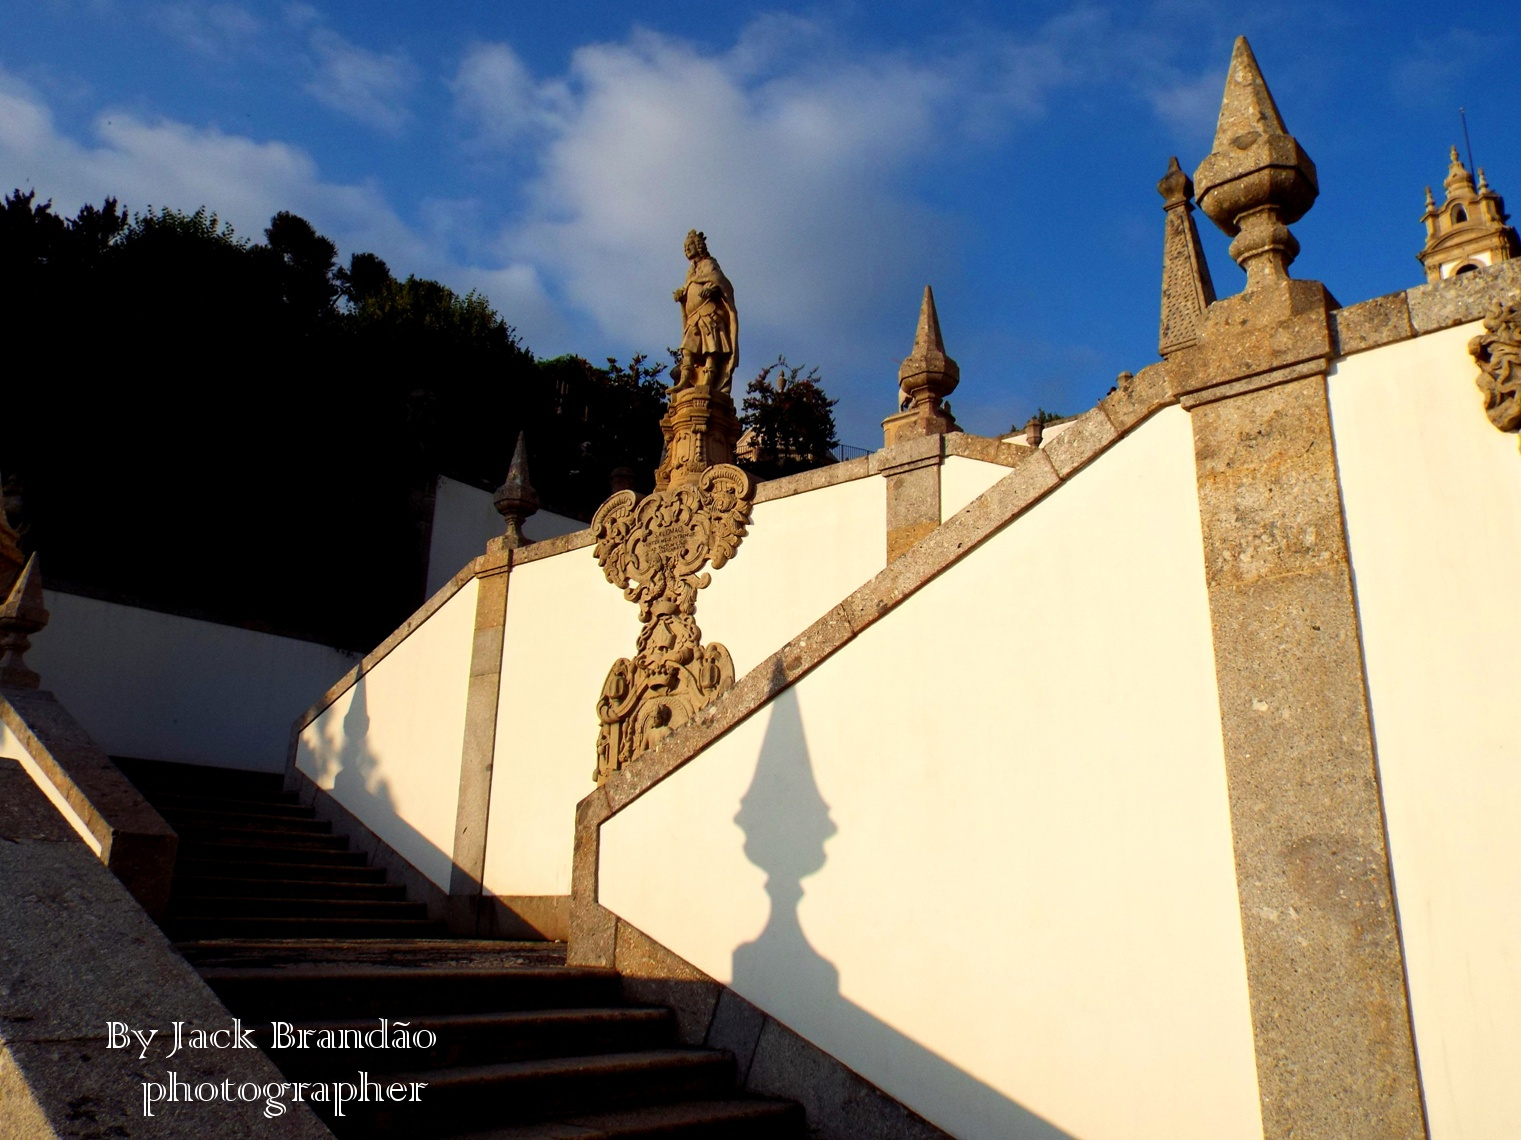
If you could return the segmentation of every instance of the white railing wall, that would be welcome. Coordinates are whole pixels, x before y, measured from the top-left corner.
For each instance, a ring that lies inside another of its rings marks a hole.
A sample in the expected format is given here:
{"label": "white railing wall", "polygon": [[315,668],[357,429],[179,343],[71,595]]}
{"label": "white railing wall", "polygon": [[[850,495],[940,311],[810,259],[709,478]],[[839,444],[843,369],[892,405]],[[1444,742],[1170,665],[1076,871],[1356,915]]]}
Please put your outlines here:
{"label": "white railing wall", "polygon": [[27,659],[94,740],[107,754],[205,765],[280,771],[285,767],[291,722],[359,659],[356,654],[314,643],[47,589],[44,597],[51,616],[47,629],[36,637]]}
{"label": "white railing wall", "polygon": [[955,1136],[970,1138],[1256,1138],[1262,1136],[1189,417],[1177,407],[1164,410],[602,825],[599,868],[601,904]]}
{"label": "white railing wall", "polygon": [[[501,896],[569,895],[575,806],[594,786],[597,699],[613,661],[633,654],[638,631],[637,608],[603,577],[589,546],[513,567],[509,585],[485,886]],[[697,619],[707,641],[721,641],[732,653],[737,674],[743,673],[881,569],[885,561],[883,479],[866,477],[755,504],[751,529],[736,555],[698,596]]]}
{"label": "white railing wall", "polygon": [[1521,906],[1521,746],[1517,732],[1517,679],[1521,674],[1515,579],[1521,564],[1521,460],[1515,435],[1498,433],[1483,414],[1467,340],[1483,330],[1477,322],[1348,357],[1332,370],[1329,393],[1366,662],[1366,669],[1419,1057],[1433,1140],[1482,1140],[1519,1134],[1521,1118]]}
{"label": "white railing wall", "polygon": [[449,890],[478,585],[469,577],[442,602],[432,601],[424,619],[389,643],[385,655],[366,668],[300,731],[295,748],[295,767],[444,892]]}

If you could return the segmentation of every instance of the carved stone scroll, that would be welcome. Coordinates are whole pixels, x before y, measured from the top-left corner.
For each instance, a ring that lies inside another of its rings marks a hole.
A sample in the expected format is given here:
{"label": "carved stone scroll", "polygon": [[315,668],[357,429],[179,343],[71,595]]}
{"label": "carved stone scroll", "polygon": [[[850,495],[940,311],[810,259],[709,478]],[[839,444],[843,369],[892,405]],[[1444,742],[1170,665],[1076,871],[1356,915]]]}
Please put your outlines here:
{"label": "carved stone scroll", "polygon": [[1485,332],[1471,339],[1468,347],[1480,370],[1476,381],[1483,395],[1486,414],[1497,429],[1506,432],[1521,432],[1521,303],[1492,304],[1484,321]]}
{"label": "carved stone scroll", "polygon": [[703,567],[721,568],[734,555],[747,532],[753,489],[749,476],[737,467],[722,463],[703,470],[694,483],[657,492],[640,500],[632,490],[619,491],[600,506],[591,523],[596,537],[595,556],[607,579],[638,605],[641,627],[635,656],[614,662],[597,703],[599,730],[594,778],[599,783],[657,744],[735,682],[729,651],[719,643],[705,646],[695,618],[696,594],[712,580]]}

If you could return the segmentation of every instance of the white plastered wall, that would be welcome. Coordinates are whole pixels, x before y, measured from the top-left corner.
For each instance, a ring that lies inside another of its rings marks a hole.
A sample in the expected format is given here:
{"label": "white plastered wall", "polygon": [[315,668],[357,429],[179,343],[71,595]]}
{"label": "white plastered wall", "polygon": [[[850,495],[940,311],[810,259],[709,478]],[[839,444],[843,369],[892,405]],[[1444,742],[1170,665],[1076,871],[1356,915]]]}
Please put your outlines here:
{"label": "white plastered wall", "polygon": [[525,563],[512,569],[509,581],[484,880],[487,891],[505,896],[569,894],[575,804],[593,790],[598,724],[595,708],[607,671],[618,657],[633,656],[638,631],[637,608],[606,580],[589,546],[556,556]]}
{"label": "white plastered wall", "polygon": [[[594,789],[596,702],[613,661],[634,655],[638,633],[637,608],[604,578],[590,547],[515,567],[510,578],[485,877],[486,888],[496,895],[561,895],[570,893],[575,804]],[[698,595],[697,619],[706,642],[719,641],[730,650],[738,677],[798,633],[881,569],[885,562],[885,492],[882,478],[869,477],[755,505],[750,529],[737,554]]]}
{"label": "white plastered wall", "polygon": [[284,771],[291,723],[357,662],[354,654],[319,644],[48,590],[44,599],[51,616],[48,626],[36,636],[27,660],[40,674],[44,683],[107,754],[215,766]]}
{"label": "white plastered wall", "polygon": [[941,522],[949,519],[985,491],[1009,473],[1009,467],[960,456],[947,456],[941,468]]}
{"label": "white plastered wall", "polygon": [[[1191,442],[1187,413],[1173,407],[1159,415],[602,828],[601,902],[957,1137],[1109,1140],[1258,1140],[1261,1129]],[[804,894],[793,925],[785,888],[800,881]],[[768,873],[781,903],[769,912]]]}
{"label": "white plastered wall", "polygon": [[1500,1140],[1521,1135],[1521,774],[1516,682],[1521,675],[1521,641],[1515,619],[1515,578],[1521,563],[1521,461],[1516,436],[1498,433],[1485,417],[1466,342],[1482,328],[1476,323],[1359,354],[1339,362],[1328,381],[1333,424],[1367,666],[1368,682],[1423,1083],[1434,1140]]}
{"label": "white plastered wall", "polygon": [[[466,565],[484,552],[488,541],[504,532],[503,518],[495,509],[492,493],[445,476],[439,476],[436,483],[426,588],[429,597],[445,585]],[[523,522],[524,534],[533,542],[584,529],[586,523],[542,509]]]}
{"label": "white plastered wall", "polygon": [[436,885],[447,891],[449,885],[478,585],[473,578],[300,733],[296,766]]}
{"label": "white plastered wall", "polygon": [[721,642],[732,654],[736,677],[740,677],[882,569],[886,559],[886,480],[870,476],[754,505],[750,530],[733,560],[713,574],[711,585],[699,592],[696,617],[706,642]]}

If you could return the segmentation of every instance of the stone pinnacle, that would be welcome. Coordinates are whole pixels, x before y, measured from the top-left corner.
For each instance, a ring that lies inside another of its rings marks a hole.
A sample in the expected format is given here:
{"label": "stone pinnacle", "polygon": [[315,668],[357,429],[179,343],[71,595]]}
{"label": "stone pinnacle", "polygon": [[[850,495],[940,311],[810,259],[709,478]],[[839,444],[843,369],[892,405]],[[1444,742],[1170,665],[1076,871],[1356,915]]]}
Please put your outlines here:
{"label": "stone pinnacle", "polygon": [[1288,278],[1287,267],[1297,255],[1299,245],[1287,228],[1308,210],[1319,193],[1315,167],[1293,136],[1288,133],[1248,42],[1243,36],[1236,41],[1223,94],[1214,147],[1195,173],[1198,207],[1225,233],[1233,238],[1230,254],[1246,271],[1248,292]]}
{"label": "stone pinnacle", "polygon": [[521,523],[539,510],[540,499],[529,480],[525,435],[520,431],[506,479],[494,495],[494,506],[507,523],[507,545],[515,547],[528,543],[521,530]]}
{"label": "stone pinnacle", "polygon": [[1243,149],[1252,141],[1240,142],[1241,137],[1253,131],[1262,136],[1284,135],[1288,133],[1247,39],[1242,36],[1236,38],[1221,106],[1213,148],[1216,152],[1225,152],[1228,146]]}
{"label": "stone pinnacle", "polygon": [[935,397],[944,397],[959,384],[959,366],[946,354],[931,286],[926,285],[912,351],[900,366],[900,383],[905,392],[912,395],[919,389],[929,388]]}

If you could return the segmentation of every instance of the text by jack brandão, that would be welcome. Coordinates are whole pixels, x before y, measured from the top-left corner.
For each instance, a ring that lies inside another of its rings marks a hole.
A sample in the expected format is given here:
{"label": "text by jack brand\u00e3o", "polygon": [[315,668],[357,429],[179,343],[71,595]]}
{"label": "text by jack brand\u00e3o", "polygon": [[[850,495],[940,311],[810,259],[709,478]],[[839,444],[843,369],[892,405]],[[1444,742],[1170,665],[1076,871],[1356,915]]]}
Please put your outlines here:
{"label": "text by jack brand\u00e3o", "polygon": [[[312,1103],[327,1107],[335,1116],[343,1116],[345,1105],[418,1101],[428,1082],[379,1080],[360,1070],[352,1081],[283,1081],[277,1082],[186,1080],[173,1070],[165,1070],[164,1080],[143,1080],[142,1104],[144,1116],[151,1117],[161,1105],[216,1101],[253,1103],[264,1100],[263,1116],[270,1119],[285,1114],[289,1103]],[[374,1027],[310,1028],[283,1021],[270,1022],[269,1051],[296,1050],[369,1050],[430,1049],[437,1041],[436,1033],[427,1029],[413,1030],[409,1022],[378,1019]],[[167,1034],[157,1028],[140,1030],[118,1021],[107,1022],[107,1046],[136,1050],[139,1060],[147,1060],[151,1051],[159,1053],[166,1060],[185,1054],[234,1050],[258,1050],[254,1030],[235,1017],[225,1026],[211,1030],[175,1020]]]}

